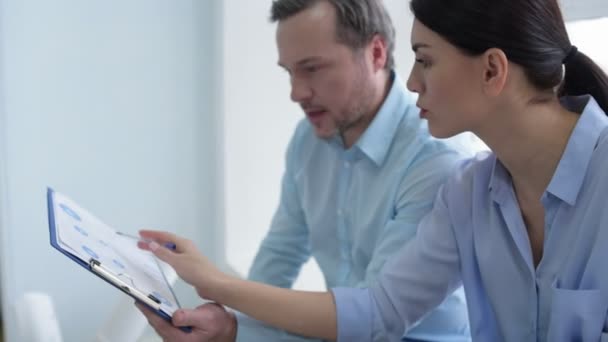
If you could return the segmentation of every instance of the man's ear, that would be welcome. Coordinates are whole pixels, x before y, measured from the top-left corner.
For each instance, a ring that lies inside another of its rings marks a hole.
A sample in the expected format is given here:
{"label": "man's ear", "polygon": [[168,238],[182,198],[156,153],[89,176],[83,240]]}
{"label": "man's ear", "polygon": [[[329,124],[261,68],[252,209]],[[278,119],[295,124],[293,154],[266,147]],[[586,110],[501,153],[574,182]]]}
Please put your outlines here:
{"label": "man's ear", "polygon": [[368,48],[371,53],[371,59],[374,72],[384,69],[387,64],[388,60],[388,53],[387,49],[388,49],[385,39],[378,34],[375,34],[368,46]]}
{"label": "man's ear", "polygon": [[482,68],[483,76],[482,83],[484,91],[489,95],[495,96],[500,94],[504,88],[506,84],[509,71],[509,62],[505,54],[501,49],[495,48],[490,48],[482,56]]}

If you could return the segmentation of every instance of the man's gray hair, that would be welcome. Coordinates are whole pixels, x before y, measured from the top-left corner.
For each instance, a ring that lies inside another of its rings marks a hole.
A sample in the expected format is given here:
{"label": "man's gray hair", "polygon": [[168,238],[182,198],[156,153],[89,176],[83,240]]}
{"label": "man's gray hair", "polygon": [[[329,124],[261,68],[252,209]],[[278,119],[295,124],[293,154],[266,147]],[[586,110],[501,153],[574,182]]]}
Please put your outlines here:
{"label": "man's gray hair", "polygon": [[279,22],[299,13],[304,10],[309,8],[320,1],[327,1],[336,9],[337,25],[336,29],[338,42],[342,43],[350,47],[354,50],[358,50],[362,48],[371,41],[376,34],[380,35],[385,41],[387,46],[387,58],[386,69],[392,69],[395,65],[394,56],[393,56],[395,44],[395,30],[391,19],[384,5],[382,0],[274,0],[271,9],[271,22]]}

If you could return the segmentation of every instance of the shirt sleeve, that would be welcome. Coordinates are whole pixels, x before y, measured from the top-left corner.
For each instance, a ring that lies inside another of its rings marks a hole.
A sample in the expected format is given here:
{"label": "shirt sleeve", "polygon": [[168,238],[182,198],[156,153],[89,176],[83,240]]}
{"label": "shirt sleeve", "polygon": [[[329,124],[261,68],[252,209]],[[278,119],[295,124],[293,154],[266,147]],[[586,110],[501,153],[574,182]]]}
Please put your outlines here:
{"label": "shirt sleeve", "polygon": [[439,188],[445,181],[461,157],[458,153],[450,150],[442,150],[438,152],[428,153],[409,167],[399,185],[396,207],[396,212],[393,218],[384,226],[374,249],[372,257],[367,267],[365,277],[356,287],[368,287],[374,284],[385,262],[416,235],[416,231],[420,222],[431,210]]}
{"label": "shirt sleeve", "polygon": [[444,195],[445,188],[442,186],[435,202],[433,210],[420,222],[417,235],[392,258],[386,264],[378,278],[378,282],[369,289],[352,289],[336,288],[332,289],[337,309],[338,341],[398,341],[403,333],[407,329],[438,305],[461,284],[461,276],[458,249]]}
{"label": "shirt sleeve", "polygon": [[302,266],[310,257],[311,253],[310,249],[309,234],[299,198],[295,180],[297,169],[295,163],[297,156],[298,135],[297,131],[289,145],[286,156],[286,166],[282,181],[280,201],[279,206],[273,217],[269,231],[263,240],[251,267],[248,276],[250,280],[261,282],[280,287],[290,288],[298,275]]}

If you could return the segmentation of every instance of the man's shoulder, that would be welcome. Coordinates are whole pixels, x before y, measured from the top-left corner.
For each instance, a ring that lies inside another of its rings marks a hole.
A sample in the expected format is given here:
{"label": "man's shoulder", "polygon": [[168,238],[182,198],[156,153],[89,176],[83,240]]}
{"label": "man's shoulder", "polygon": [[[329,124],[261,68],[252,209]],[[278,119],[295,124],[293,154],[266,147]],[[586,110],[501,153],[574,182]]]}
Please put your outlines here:
{"label": "man's shoulder", "polygon": [[415,165],[443,164],[448,163],[453,165],[457,160],[474,157],[473,147],[467,144],[450,139],[437,139],[430,134],[425,123],[418,123],[414,120],[408,120],[410,123],[402,123],[398,129],[392,144],[389,156],[390,163],[399,165],[403,167],[409,168]]}

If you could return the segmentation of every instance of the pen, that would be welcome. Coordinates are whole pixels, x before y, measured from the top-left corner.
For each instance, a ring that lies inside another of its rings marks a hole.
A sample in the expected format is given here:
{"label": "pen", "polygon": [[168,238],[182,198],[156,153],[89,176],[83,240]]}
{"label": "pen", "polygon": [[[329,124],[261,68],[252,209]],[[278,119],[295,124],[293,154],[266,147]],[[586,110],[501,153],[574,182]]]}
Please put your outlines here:
{"label": "pen", "polygon": [[[121,236],[129,238],[148,243],[152,241],[152,240],[141,238],[141,237],[117,231],[116,234]],[[175,243],[170,242],[166,242],[164,245],[164,247],[174,251],[176,250],[176,246]]]}

